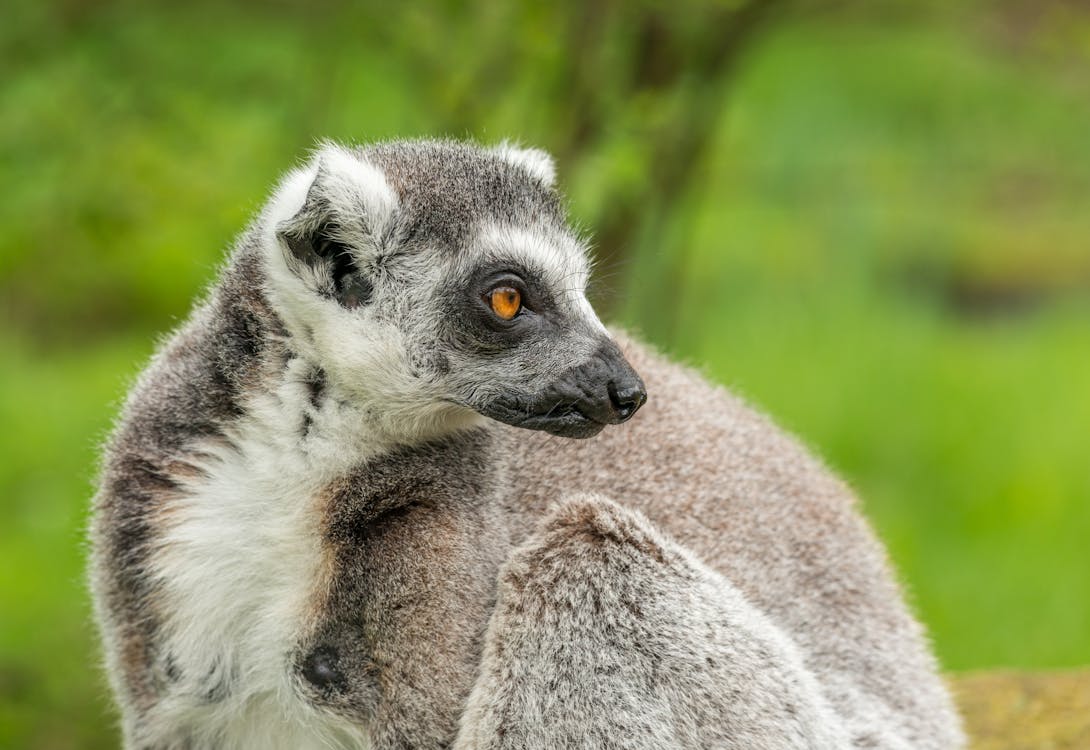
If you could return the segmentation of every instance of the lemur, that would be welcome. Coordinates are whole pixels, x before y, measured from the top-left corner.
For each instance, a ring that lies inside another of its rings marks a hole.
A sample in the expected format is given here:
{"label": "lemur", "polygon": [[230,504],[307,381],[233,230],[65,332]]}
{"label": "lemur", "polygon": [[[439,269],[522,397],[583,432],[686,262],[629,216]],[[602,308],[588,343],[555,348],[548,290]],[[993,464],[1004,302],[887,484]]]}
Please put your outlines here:
{"label": "lemur", "polygon": [[949,750],[963,746],[960,726],[928,645],[849,489],[797,443],[733,396],[602,324],[584,295],[589,273],[587,241],[568,224],[550,156],[538,149],[410,140],[350,148],[328,142],[286,176],[229,255],[213,288],[157,353],[132,389],[106,450],[92,515],[90,576],[94,605],[127,748],[913,748]]}

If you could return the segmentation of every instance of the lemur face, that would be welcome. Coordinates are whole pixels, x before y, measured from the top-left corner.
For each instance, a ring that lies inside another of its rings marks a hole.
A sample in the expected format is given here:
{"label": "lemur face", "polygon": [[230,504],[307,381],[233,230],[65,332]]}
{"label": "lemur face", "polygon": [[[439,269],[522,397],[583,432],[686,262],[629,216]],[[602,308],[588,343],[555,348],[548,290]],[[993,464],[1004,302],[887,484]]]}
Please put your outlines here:
{"label": "lemur face", "polygon": [[567,225],[552,185],[552,162],[541,152],[504,146],[492,150],[449,142],[388,143],[359,150],[324,145],[308,168],[290,175],[265,211],[271,294],[299,351],[322,366],[339,386],[384,416],[389,431],[402,436],[432,434],[470,424],[481,415],[513,425],[570,437],[587,437],[631,417],[646,399],[644,388],[584,296],[589,270],[585,246]]}
{"label": "lemur face", "polygon": [[486,416],[514,425],[569,437],[590,437],[607,425],[620,423],[630,418],[645,400],[643,383],[624,358],[587,302],[585,291],[588,270],[582,246],[569,235],[550,232],[547,228],[487,225],[478,230],[466,259],[449,273],[436,300],[443,308],[446,333],[443,359],[439,363],[449,387],[465,405]]}

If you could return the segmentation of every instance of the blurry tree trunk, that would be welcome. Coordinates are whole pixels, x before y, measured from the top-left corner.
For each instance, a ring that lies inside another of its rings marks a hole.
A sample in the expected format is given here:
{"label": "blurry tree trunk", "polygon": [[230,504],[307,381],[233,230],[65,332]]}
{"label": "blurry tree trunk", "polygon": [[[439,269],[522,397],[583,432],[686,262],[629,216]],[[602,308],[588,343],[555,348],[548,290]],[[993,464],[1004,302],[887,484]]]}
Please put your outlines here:
{"label": "blurry tree trunk", "polygon": [[[660,2],[644,6],[635,22],[635,37],[630,64],[633,73],[628,89],[620,94],[626,100],[642,98],[663,107],[665,116],[652,118],[640,136],[647,155],[646,182],[637,188],[618,191],[617,199],[605,201],[606,212],[598,218],[596,227],[598,272],[603,279],[624,279],[623,271],[639,241],[652,248],[663,244],[664,222],[677,211],[684,197],[700,183],[699,167],[708,156],[733,73],[745,50],[767,24],[778,0],[754,0],[750,2],[710,4],[695,23],[681,29],[672,7]],[[591,143],[607,135],[611,124],[608,116],[597,115],[590,92],[579,68],[572,66],[568,71],[568,87],[577,94],[572,106],[577,118],[559,152],[563,161],[574,162]],[[684,248],[671,248],[655,288],[641,291],[658,316],[662,335],[668,335],[673,324],[671,299],[680,287]],[[608,314],[615,310],[615,299],[603,295],[595,301]],[[613,283],[621,293],[625,291],[618,282]],[[588,26],[595,18],[582,19]]]}
{"label": "blurry tree trunk", "polygon": [[[513,78],[528,69],[548,72],[546,79],[530,81],[546,122],[525,124],[557,155],[562,170],[569,170],[616,142],[626,143],[642,177],[609,180],[591,228],[596,236],[597,277],[623,293],[619,280],[638,243],[651,248],[662,242],[665,218],[674,216],[683,198],[699,183],[699,168],[708,154],[734,71],[743,55],[787,0],[587,0],[553,5],[484,3],[468,8],[459,2],[448,5],[446,22],[439,13],[415,17],[401,27],[417,39],[442,37],[449,29],[472,27],[474,38],[421,50],[422,79],[434,81],[433,95],[448,133],[493,138],[487,129],[502,101],[526,82]],[[653,289],[640,291],[656,314],[668,315],[673,305],[656,304],[674,294],[682,267],[680,248],[672,248]],[[615,311],[615,297],[595,295],[606,315]],[[530,40],[545,37],[552,49],[525,48]],[[465,13],[477,13],[473,23],[465,24]]]}

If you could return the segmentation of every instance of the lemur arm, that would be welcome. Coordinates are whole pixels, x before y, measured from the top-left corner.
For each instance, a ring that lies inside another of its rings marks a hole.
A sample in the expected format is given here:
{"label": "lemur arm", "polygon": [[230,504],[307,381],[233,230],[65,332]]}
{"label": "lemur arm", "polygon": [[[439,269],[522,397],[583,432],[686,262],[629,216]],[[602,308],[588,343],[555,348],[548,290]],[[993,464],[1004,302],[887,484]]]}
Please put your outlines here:
{"label": "lemur arm", "polygon": [[497,605],[489,626],[481,668],[462,720],[455,750],[499,750],[503,748],[746,748],[783,749],[852,747],[848,729],[833,711],[791,640],[724,578],[653,528],[644,516],[595,495],[565,501],[549,516],[538,533],[512,555],[501,574]]}

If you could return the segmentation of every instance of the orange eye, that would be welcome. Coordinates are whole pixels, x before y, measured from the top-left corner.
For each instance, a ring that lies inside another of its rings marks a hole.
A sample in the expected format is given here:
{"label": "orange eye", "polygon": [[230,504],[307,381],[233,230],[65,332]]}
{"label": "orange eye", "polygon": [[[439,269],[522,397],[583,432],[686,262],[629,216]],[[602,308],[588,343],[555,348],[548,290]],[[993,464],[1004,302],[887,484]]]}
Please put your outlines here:
{"label": "orange eye", "polygon": [[513,319],[520,311],[522,307],[521,300],[521,294],[515,289],[508,287],[497,287],[490,292],[489,297],[489,303],[494,313],[503,320],[508,321]]}

